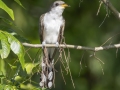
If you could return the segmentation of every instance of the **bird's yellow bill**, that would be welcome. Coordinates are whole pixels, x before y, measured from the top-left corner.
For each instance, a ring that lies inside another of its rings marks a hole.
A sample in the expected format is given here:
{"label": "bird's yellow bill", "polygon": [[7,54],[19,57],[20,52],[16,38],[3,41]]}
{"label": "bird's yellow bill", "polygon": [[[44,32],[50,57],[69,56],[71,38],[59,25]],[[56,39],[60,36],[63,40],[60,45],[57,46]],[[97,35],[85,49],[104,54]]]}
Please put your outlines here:
{"label": "bird's yellow bill", "polygon": [[65,4],[60,5],[63,7],[69,7],[69,5]]}

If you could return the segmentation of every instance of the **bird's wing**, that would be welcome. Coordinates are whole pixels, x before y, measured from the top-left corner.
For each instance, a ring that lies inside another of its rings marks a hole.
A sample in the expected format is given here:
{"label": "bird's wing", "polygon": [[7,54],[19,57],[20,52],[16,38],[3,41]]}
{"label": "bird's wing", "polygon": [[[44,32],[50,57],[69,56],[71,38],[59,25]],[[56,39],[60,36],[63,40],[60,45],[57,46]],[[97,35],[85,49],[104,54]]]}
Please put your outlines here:
{"label": "bird's wing", "polygon": [[[57,40],[60,45],[62,42],[64,32],[65,24],[65,20],[63,20],[63,24],[60,26],[60,30],[58,38],[58,40]],[[57,49],[56,47],[52,56],[52,60],[53,59],[57,51]]]}
{"label": "bird's wing", "polygon": [[60,26],[60,30],[59,34],[58,39],[59,44],[63,43],[62,42],[64,32],[65,24],[65,20],[63,20],[63,24]]}
{"label": "bird's wing", "polygon": [[[43,21],[45,14],[43,14],[40,16],[39,25],[39,32],[41,44],[44,40],[44,26]],[[45,48],[44,47],[43,52],[44,56],[48,57],[47,56],[47,53]]]}
{"label": "bird's wing", "polygon": [[44,35],[43,37],[44,33],[43,35],[44,31],[44,27],[43,20],[45,14],[43,14],[40,16],[39,25],[39,32],[41,44],[42,43],[44,39]]}

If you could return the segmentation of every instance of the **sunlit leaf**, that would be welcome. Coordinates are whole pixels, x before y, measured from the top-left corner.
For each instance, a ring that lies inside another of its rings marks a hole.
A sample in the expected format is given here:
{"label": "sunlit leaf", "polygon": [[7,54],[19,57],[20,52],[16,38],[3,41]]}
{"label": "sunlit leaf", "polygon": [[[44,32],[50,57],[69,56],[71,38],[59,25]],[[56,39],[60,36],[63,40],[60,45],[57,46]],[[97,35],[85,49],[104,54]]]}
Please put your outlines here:
{"label": "sunlit leaf", "polygon": [[8,7],[2,0],[0,0],[0,8],[7,12],[12,19],[13,21],[14,19],[14,15],[13,10]]}
{"label": "sunlit leaf", "polygon": [[5,35],[0,32],[1,42],[2,48],[1,53],[0,51],[1,57],[2,59],[7,58],[10,52],[10,46]]}
{"label": "sunlit leaf", "polygon": [[26,63],[25,67],[26,69],[27,74],[29,74],[37,72],[39,68],[39,63]]}

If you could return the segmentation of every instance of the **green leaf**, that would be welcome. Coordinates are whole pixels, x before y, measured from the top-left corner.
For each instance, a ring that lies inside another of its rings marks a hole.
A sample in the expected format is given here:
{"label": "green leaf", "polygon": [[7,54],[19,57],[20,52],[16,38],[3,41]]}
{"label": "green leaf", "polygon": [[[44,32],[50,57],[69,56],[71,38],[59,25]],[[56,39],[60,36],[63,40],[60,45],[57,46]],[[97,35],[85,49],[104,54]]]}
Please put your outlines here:
{"label": "green leaf", "polygon": [[21,2],[19,1],[21,0],[14,0],[15,2],[19,4],[19,5],[25,9]]}
{"label": "green leaf", "polygon": [[16,69],[18,67],[16,66],[11,65],[13,64],[8,63],[8,64],[11,68],[12,69]]}
{"label": "green leaf", "polygon": [[0,90],[4,90],[5,85],[0,84]]}
{"label": "green leaf", "polygon": [[1,31],[6,35],[6,36],[8,40],[9,44],[10,42],[10,47],[11,49],[14,53],[15,54],[17,55],[22,67],[23,70],[24,68],[25,62],[24,58],[25,52],[24,54],[24,49],[21,43],[12,35],[6,32]]}
{"label": "green leaf", "polygon": [[10,85],[6,85],[5,84],[4,89],[0,89],[1,90],[18,90],[16,86]]}
{"label": "green leaf", "polygon": [[[5,25],[8,24],[7,27],[5,26],[4,27],[0,25],[0,28],[2,28],[2,27],[5,28],[7,31],[9,31],[11,30],[14,31],[13,29],[10,28],[10,26],[15,28],[15,29],[17,29],[23,32],[23,30],[21,29],[18,26],[14,24],[14,22],[3,17],[1,15],[0,18],[5,23]],[[8,25],[10,25],[9,27]],[[7,29],[6,28],[7,28]],[[2,30],[3,30],[3,29]],[[10,30],[9,30],[10,29]]]}
{"label": "green leaf", "polygon": [[15,24],[11,21],[1,16],[0,15],[0,19],[1,19],[6,23],[12,26],[15,26]]}
{"label": "green leaf", "polygon": [[0,53],[1,55],[1,57],[2,59],[7,58],[10,52],[10,46],[5,35],[0,32],[1,40],[2,49]]}
{"label": "green leaf", "polygon": [[8,7],[2,0],[0,0],[0,8],[7,12],[12,19],[13,21],[14,19],[14,15],[13,10]]}
{"label": "green leaf", "polygon": [[0,55],[2,51],[0,48]]}

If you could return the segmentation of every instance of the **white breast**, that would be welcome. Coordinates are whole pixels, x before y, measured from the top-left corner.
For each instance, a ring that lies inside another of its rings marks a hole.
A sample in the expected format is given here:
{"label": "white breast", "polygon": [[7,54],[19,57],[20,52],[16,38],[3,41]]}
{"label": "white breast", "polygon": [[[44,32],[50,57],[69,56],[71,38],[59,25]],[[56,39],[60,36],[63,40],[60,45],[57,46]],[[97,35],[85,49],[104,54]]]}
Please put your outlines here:
{"label": "white breast", "polygon": [[44,17],[43,24],[44,22],[44,41],[49,44],[54,43],[52,44],[56,43],[59,35],[60,30],[60,26],[61,26],[63,21],[62,18],[63,17],[59,17],[55,15],[49,14],[51,13],[46,13]]}

